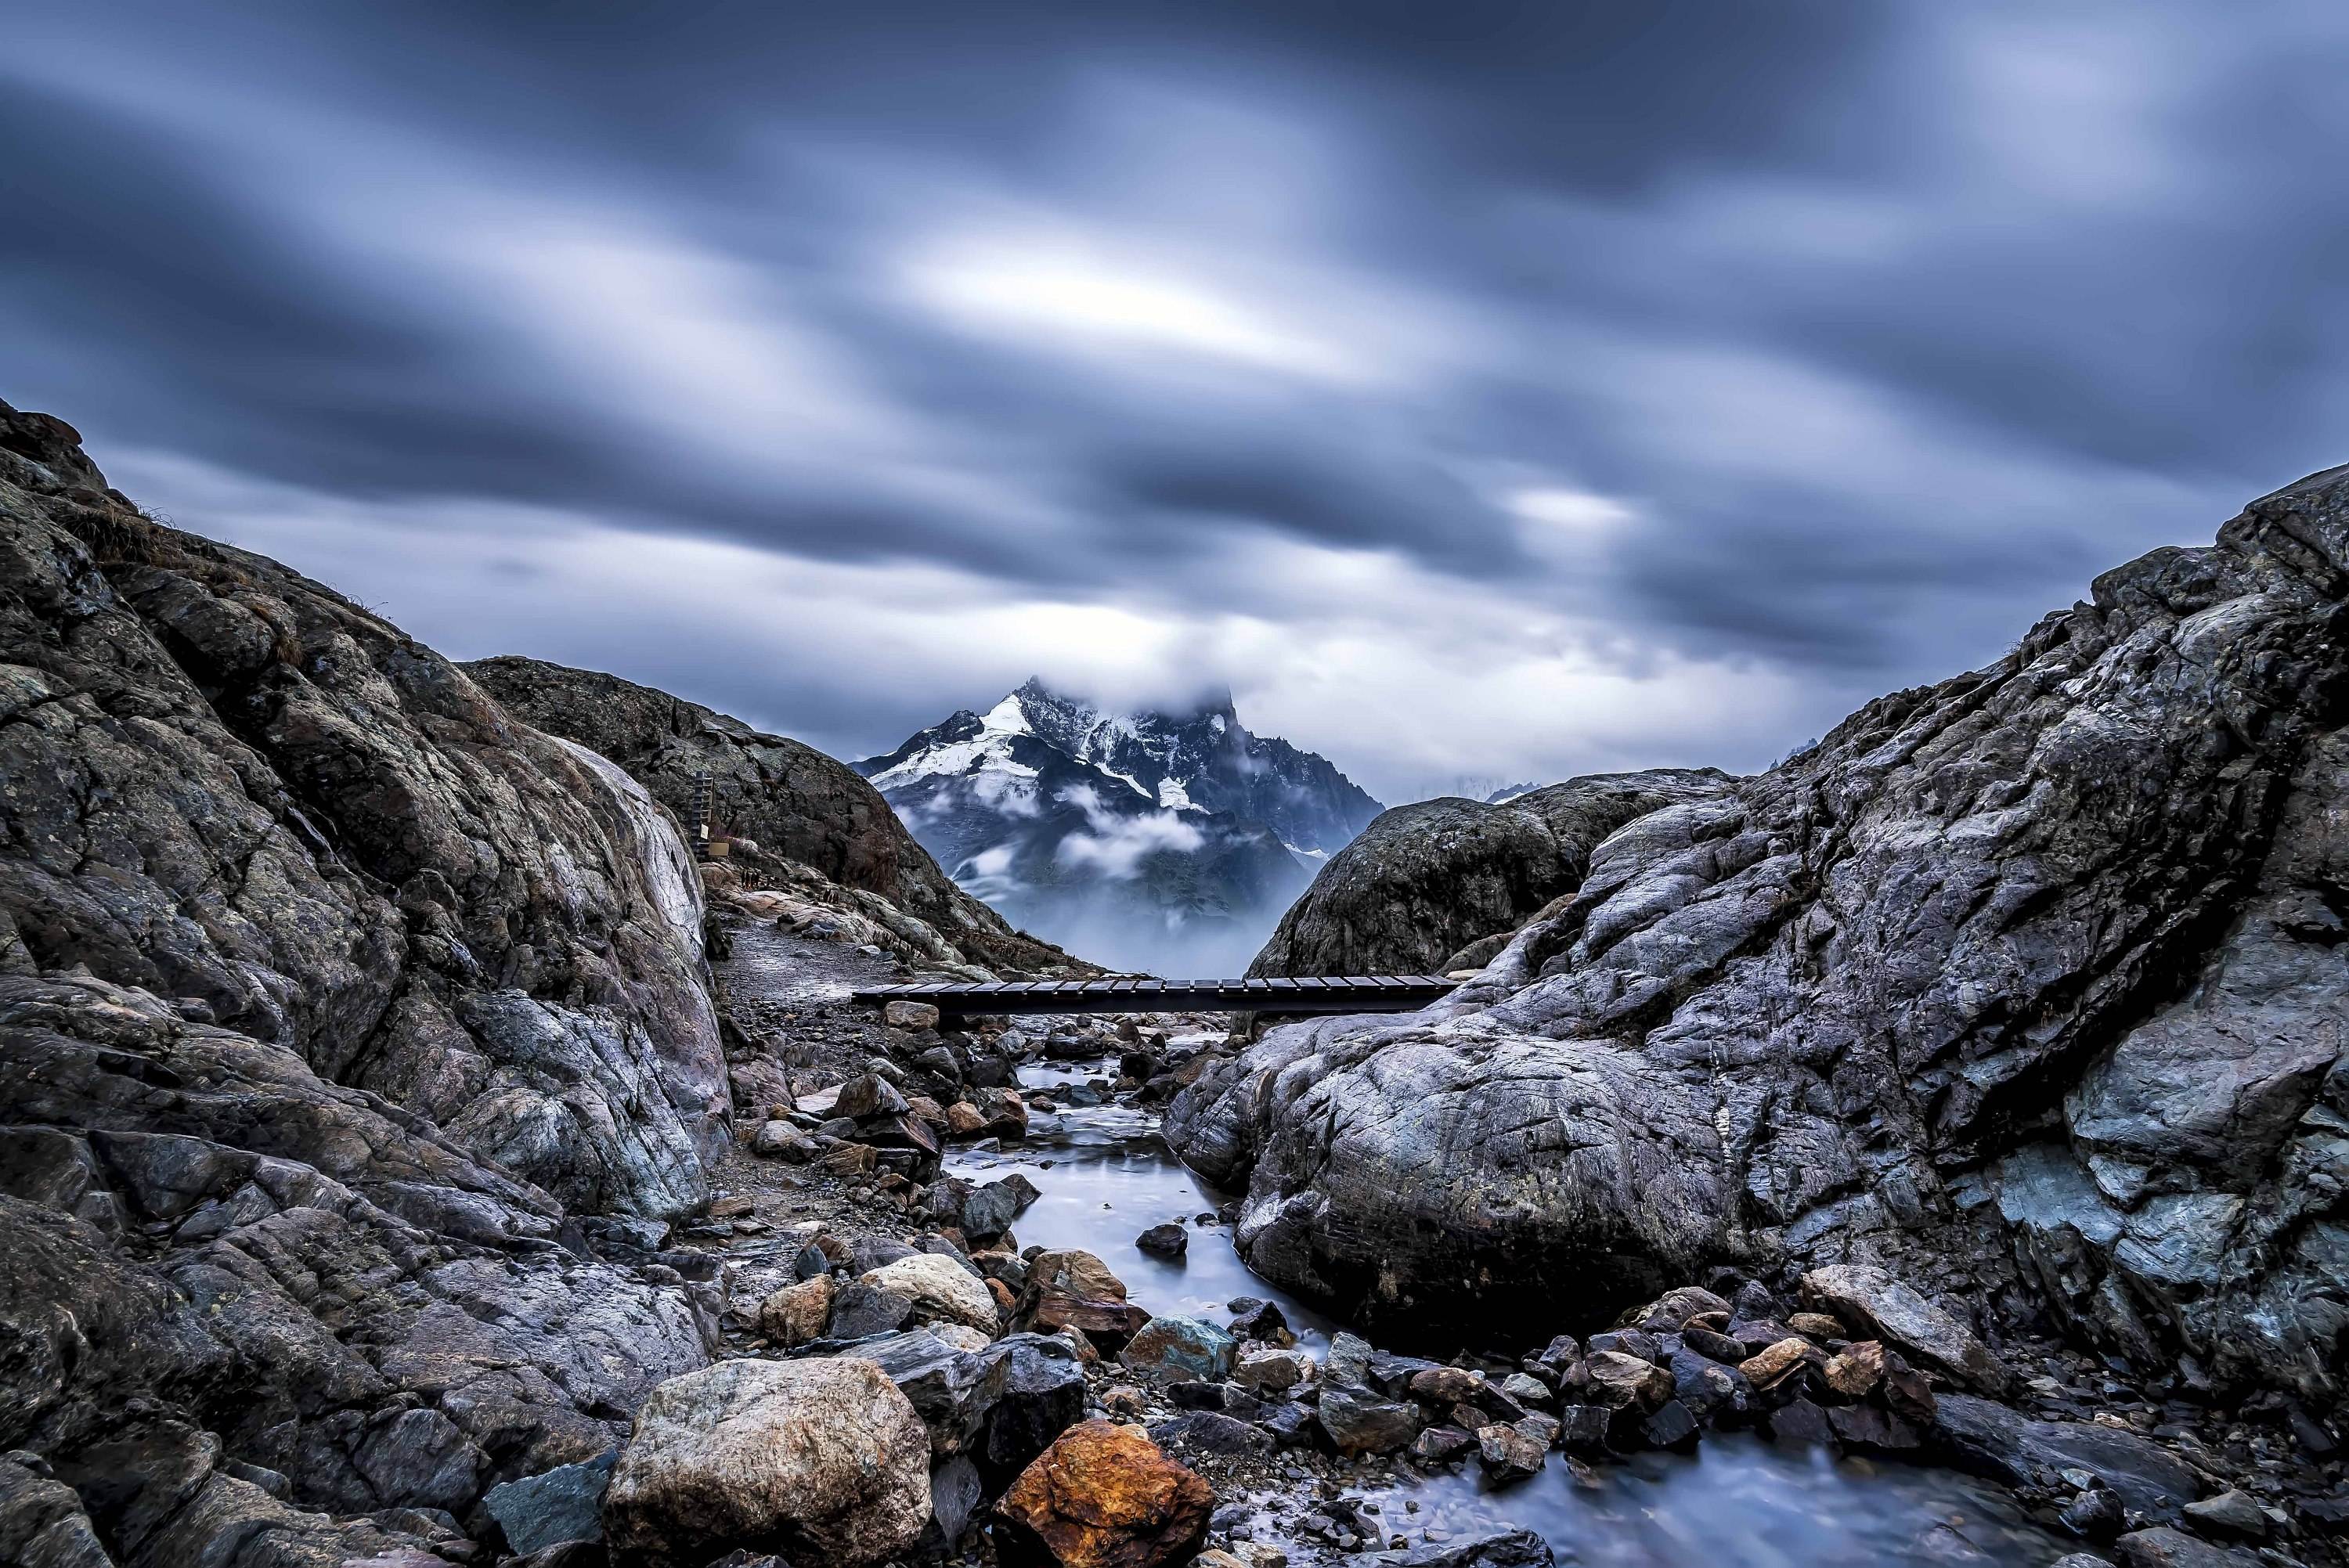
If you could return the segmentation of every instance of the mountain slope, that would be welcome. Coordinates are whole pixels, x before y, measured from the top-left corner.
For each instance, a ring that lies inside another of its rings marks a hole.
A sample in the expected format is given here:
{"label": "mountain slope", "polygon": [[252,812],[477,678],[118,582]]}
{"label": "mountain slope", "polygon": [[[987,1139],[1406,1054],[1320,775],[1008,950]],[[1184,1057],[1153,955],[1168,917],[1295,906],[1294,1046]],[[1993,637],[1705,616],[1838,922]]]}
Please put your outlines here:
{"label": "mountain slope", "polygon": [[1019,923],[1090,957],[1125,967],[1236,970],[1308,879],[1304,862],[1338,850],[1377,814],[1379,805],[1322,758],[1246,731],[1226,695],[1181,713],[1111,714],[1030,681],[983,714],[962,710],[889,752],[854,764],[887,799],[916,839],[965,886]]}

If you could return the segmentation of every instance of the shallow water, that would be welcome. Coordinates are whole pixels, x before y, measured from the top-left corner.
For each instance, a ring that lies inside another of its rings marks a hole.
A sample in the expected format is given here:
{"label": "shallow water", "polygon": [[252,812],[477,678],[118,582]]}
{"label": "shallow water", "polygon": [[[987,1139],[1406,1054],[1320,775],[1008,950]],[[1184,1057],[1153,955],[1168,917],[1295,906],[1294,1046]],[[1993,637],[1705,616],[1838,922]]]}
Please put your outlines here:
{"label": "shallow water", "polygon": [[[1607,1464],[1578,1479],[1558,1455],[1532,1480],[1496,1492],[1484,1490],[1474,1464],[1458,1472],[1354,1493],[1380,1503],[1386,1529],[1414,1544],[1521,1526],[1540,1532],[1564,1563],[1599,1568],[1857,1568],[1864,1563],[2046,1565],[2079,1545],[2033,1524],[2001,1489],[1948,1470],[1781,1450],[1749,1434],[1709,1434],[1694,1456],[1647,1453]],[[1225,1199],[1178,1161],[1158,1134],[1155,1115],[1115,1106],[1067,1107],[1035,1118],[1027,1144],[996,1153],[954,1152],[948,1171],[978,1181],[1019,1171],[1043,1192],[1015,1227],[1022,1244],[1083,1248],[1102,1257],[1143,1307],[1225,1321],[1225,1303],[1244,1295],[1278,1301],[1306,1345],[1325,1351],[1332,1321],[1246,1270],[1213,1212]],[[1054,1094],[1104,1076],[1102,1064],[1033,1064],[1021,1070],[1021,1087]],[[1133,1241],[1147,1226],[1178,1219],[1192,1232],[1187,1259],[1173,1264],[1141,1253]]]}

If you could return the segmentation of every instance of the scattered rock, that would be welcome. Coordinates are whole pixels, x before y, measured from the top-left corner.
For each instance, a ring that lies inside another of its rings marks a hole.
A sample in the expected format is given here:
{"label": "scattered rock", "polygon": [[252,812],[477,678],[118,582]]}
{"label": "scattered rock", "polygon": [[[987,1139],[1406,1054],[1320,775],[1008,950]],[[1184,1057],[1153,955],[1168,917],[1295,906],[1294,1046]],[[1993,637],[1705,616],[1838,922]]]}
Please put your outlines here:
{"label": "scattered rock", "polygon": [[1644,1410],[1653,1410],[1673,1397],[1674,1386],[1671,1374],[1649,1360],[1614,1351],[1599,1351],[1585,1358],[1589,1377],[1589,1394],[1594,1402],[1613,1409],[1635,1406]]}
{"label": "scattered rock", "polygon": [[914,1315],[914,1304],[907,1296],[858,1281],[841,1285],[833,1295],[827,1330],[829,1338],[850,1340],[903,1329]]}
{"label": "scattered rock", "polygon": [[1885,1374],[1885,1352],[1880,1341],[1866,1341],[1850,1346],[1829,1358],[1824,1369],[1824,1377],[1829,1388],[1847,1398],[1855,1400],[1864,1398],[1882,1381]]}
{"label": "scattered rock", "polygon": [[1822,1365],[1826,1359],[1820,1351],[1805,1338],[1789,1336],[1775,1342],[1760,1352],[1739,1364],[1737,1371],[1757,1388],[1770,1388],[1806,1365]]}
{"label": "scattered rock", "polygon": [[1214,1410],[1199,1409],[1150,1424],[1150,1436],[1163,1447],[1227,1455],[1270,1452],[1277,1445],[1272,1435],[1244,1420]]}
{"label": "scattered rock", "polygon": [[1187,1252],[1188,1232],[1181,1223],[1166,1222],[1150,1227],[1136,1236],[1135,1246],[1146,1254],[1173,1259],[1181,1259]]}
{"label": "scattered rock", "polygon": [[1260,1394],[1279,1394],[1296,1387],[1309,1378],[1314,1366],[1309,1357],[1300,1350],[1245,1350],[1239,1355],[1231,1375],[1232,1381]]}
{"label": "scattered rock", "polygon": [[1417,1407],[1408,1402],[1390,1402],[1360,1387],[1336,1387],[1324,1389],[1317,1408],[1318,1420],[1330,1440],[1340,1452],[1351,1456],[1391,1453],[1407,1448],[1421,1429],[1422,1421]]}
{"label": "scattered rock", "polygon": [[909,1103],[897,1088],[877,1074],[868,1072],[843,1083],[834,1100],[833,1114],[863,1122],[874,1119],[901,1118],[909,1110]]}
{"label": "scattered rock", "polygon": [[1366,1554],[1354,1561],[1384,1568],[1555,1568],[1554,1553],[1543,1537],[1531,1530],[1518,1529],[1459,1542],[1428,1542],[1413,1548]]}
{"label": "scattered rock", "polygon": [[2157,1527],[2122,1535],[2114,1544],[2114,1553],[2122,1568],[2255,1568],[2261,1559],[2251,1553],[2207,1542],[2171,1528]]}
{"label": "scattered rock", "polygon": [[1643,1420],[1640,1430],[1645,1440],[1652,1447],[1670,1449],[1684,1449],[1696,1446],[1701,1437],[1700,1427],[1689,1408],[1675,1398],[1666,1401]]}
{"label": "scattered rock", "polygon": [[910,1030],[936,1029],[941,1018],[940,1009],[935,1005],[907,998],[889,1000],[883,1008],[883,1020],[888,1026]]}
{"label": "scattered rock", "polygon": [[1796,1398],[1770,1410],[1764,1418],[1764,1428],[1773,1443],[1790,1448],[1834,1447],[1834,1430],[1823,1408],[1806,1398]]}
{"label": "scattered rock", "polygon": [[829,1274],[820,1274],[794,1284],[776,1290],[761,1302],[759,1311],[760,1329],[770,1338],[787,1347],[802,1346],[826,1334],[838,1282]]}
{"label": "scattered rock", "polygon": [[1277,1305],[1268,1301],[1242,1297],[1227,1305],[1234,1315],[1230,1326],[1232,1332],[1242,1338],[1271,1342],[1285,1347],[1295,1342],[1285,1315]]}
{"label": "scattered rock", "polygon": [[1168,1315],[1151,1317],[1119,1354],[1120,1362],[1145,1381],[1161,1384],[1187,1380],[1222,1382],[1235,1371],[1237,1345],[1226,1331],[1201,1318]]}
{"label": "scattered rock", "polygon": [[1512,1424],[1491,1424],[1479,1428],[1475,1434],[1481,1464],[1485,1476],[1496,1484],[1507,1484],[1526,1479],[1546,1467],[1547,1446]]}
{"label": "scattered rock", "polygon": [[2220,1540],[2256,1542],[2265,1541],[2271,1530],[2271,1522],[2255,1501],[2241,1490],[2229,1490],[2210,1498],[2186,1504],[2182,1511],[2189,1523],[2202,1533]]}
{"label": "scattered rock", "polygon": [[806,1164],[816,1159],[821,1151],[810,1137],[786,1119],[775,1119],[762,1123],[752,1135],[749,1146],[751,1152],[761,1157],[781,1160],[791,1164]]}
{"label": "scattered rock", "polygon": [[1409,1451],[1413,1458],[1423,1465],[1432,1467],[1448,1464],[1479,1447],[1479,1436],[1465,1429],[1450,1426],[1432,1426],[1423,1429],[1412,1442]]}
{"label": "scattered rock", "polygon": [[976,1456],[990,1480],[999,1482],[1023,1469],[1084,1414],[1087,1388],[1079,1346],[1064,1337],[1015,1333],[978,1353],[983,1373],[979,1398],[984,1414]]}
{"label": "scattered rock", "polygon": [[2058,1518],[2064,1527],[2085,1539],[2106,1543],[2114,1541],[2126,1527],[2126,1505],[2118,1493],[2104,1486],[2092,1486],[2078,1492],[2058,1511]]}
{"label": "scattered rock", "polygon": [[935,1549],[916,1552],[918,1556],[947,1555],[957,1547],[983,1501],[984,1488],[980,1472],[968,1455],[957,1455],[935,1463],[931,1472],[931,1531],[935,1532],[935,1542],[925,1542]]}
{"label": "scattered rock", "polygon": [[1844,1264],[1813,1270],[1802,1277],[1803,1298],[1865,1329],[1909,1357],[1988,1395],[2002,1394],[2013,1381],[2009,1371],[1964,1324],[1884,1270],[1868,1265]]}

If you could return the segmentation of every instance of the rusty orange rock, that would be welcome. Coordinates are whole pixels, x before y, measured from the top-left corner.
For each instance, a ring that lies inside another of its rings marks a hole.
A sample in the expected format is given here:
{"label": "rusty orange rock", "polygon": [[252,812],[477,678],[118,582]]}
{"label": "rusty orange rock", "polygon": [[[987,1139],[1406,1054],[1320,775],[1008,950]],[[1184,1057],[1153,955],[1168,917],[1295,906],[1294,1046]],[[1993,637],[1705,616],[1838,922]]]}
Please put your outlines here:
{"label": "rusty orange rock", "polygon": [[1166,1457],[1141,1429],[1093,1418],[1071,1428],[1023,1470],[996,1507],[1019,1535],[1063,1568],[1150,1568],[1191,1556],[1203,1535],[1214,1503],[1214,1492],[1205,1479]]}

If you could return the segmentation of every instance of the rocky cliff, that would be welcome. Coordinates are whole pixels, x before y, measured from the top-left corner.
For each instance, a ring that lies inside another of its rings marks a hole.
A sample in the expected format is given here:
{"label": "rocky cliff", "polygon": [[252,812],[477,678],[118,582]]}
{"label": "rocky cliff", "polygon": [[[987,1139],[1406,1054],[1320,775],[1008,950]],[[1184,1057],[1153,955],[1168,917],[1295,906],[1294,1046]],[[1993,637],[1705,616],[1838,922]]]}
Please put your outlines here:
{"label": "rocky cliff", "polygon": [[467,1555],[487,1486],[610,1449],[647,1387],[704,1363],[717,1342],[716,1294],[642,1260],[671,1216],[700,1206],[727,1130],[727,1084],[703,959],[700,881],[670,818],[618,768],[515,721],[460,671],[367,610],[270,561],[154,524],[109,488],[62,422],[0,406],[0,1532],[27,1562],[265,1565]]}
{"label": "rocky cliff", "polygon": [[1015,972],[1065,965],[1068,955],[1012,928],[999,914],[956,885],[907,831],[881,794],[848,766],[790,738],[764,734],[729,716],[609,675],[512,655],[471,662],[463,670],[513,715],[545,732],[569,738],[616,762],[681,819],[689,810],[697,775],[709,776],[711,819],[771,853],[805,864],[843,887],[871,892],[926,923],[972,964]]}
{"label": "rocky cliff", "polygon": [[1665,806],[1719,794],[1733,781],[1716,770],[1659,769],[1638,773],[1585,777],[1529,792],[1498,804],[1446,797],[1386,810],[1322,868],[1305,894],[1288,911],[1247,973],[1263,976],[1442,973],[1458,964],[1481,965],[1526,918],[1578,886],[1595,846],[1627,821]]}
{"label": "rocky cliff", "polygon": [[10,852],[0,860],[0,967],[24,975],[81,971],[162,997],[187,1017],[289,1050],[323,1078],[384,1096],[564,1202],[596,1209],[673,1214],[703,1195],[700,1155],[723,1136],[724,1080],[700,950],[697,887],[675,888],[675,830],[629,799],[626,782],[511,717],[458,669],[361,607],[270,561],[152,524],[110,492],[62,424],[0,412],[0,649],[5,649],[5,805]]}
{"label": "rocky cliff", "polygon": [[2079,1336],[2186,1386],[2265,1383],[2337,1401],[2349,1319],[2349,972],[2342,959],[2349,892],[2349,469],[2333,469],[2251,504],[2207,549],[2163,549],[2098,579],[2090,601],[2047,617],[1987,669],[1870,703],[1809,751],[1724,793],[1638,817],[1599,845],[1574,896],[1517,933],[1485,975],[1421,1016],[1285,1026],[1177,1098],[1167,1135],[1206,1177],[1248,1189],[1237,1236],[1256,1268],[1385,1319],[1410,1319],[1459,1292],[1599,1311],[1719,1264],[1757,1272],[1845,1259],[1899,1264],[1999,1326],[2049,1314]]}

